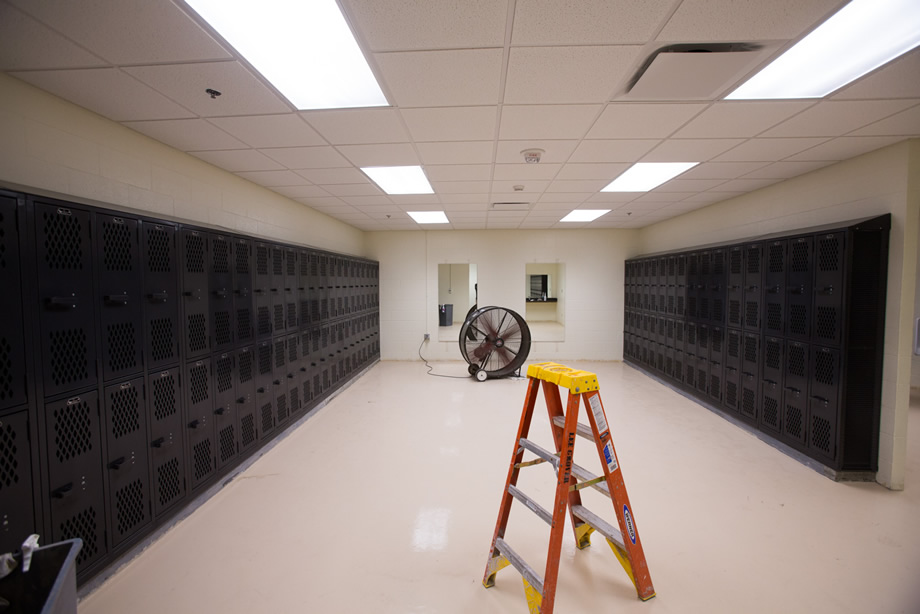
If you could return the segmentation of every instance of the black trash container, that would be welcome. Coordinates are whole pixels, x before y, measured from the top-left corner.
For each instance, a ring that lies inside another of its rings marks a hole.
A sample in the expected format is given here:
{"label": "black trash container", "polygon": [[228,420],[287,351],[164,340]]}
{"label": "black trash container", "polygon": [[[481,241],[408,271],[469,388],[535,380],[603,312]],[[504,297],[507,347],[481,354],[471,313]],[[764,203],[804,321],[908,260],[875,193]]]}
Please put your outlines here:
{"label": "black trash container", "polygon": [[37,548],[33,552],[29,573],[22,573],[22,562],[11,574],[0,580],[0,596],[11,604],[8,609],[0,608],[0,612],[7,612],[45,614],[77,614],[76,567],[76,558],[82,546],[81,539],[72,539]]}
{"label": "black trash container", "polygon": [[453,321],[453,304],[443,304],[439,306],[439,326],[451,326]]}

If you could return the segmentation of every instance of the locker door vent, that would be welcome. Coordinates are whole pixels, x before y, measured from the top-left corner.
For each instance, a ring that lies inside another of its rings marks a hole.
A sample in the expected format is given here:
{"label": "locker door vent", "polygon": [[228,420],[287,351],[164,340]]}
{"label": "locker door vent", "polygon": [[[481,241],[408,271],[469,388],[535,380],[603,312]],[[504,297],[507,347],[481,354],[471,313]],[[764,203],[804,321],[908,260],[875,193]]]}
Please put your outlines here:
{"label": "locker door vent", "polygon": [[0,427],[0,493],[2,493],[4,488],[9,488],[19,482],[19,464],[17,459],[18,449],[15,441],[17,434],[10,424]]}
{"label": "locker door vent", "polygon": [[799,273],[808,272],[809,250],[809,244],[805,242],[792,243],[790,269],[791,272]]}
{"label": "locker door vent", "polygon": [[728,317],[729,324],[737,326],[741,326],[741,312],[740,301],[736,299],[729,299],[729,313]]}
{"label": "locker door vent", "polygon": [[175,357],[175,343],[174,338],[173,323],[171,318],[151,319],[151,346],[152,358],[157,361],[167,360]]}
{"label": "locker door vent", "polygon": [[837,324],[837,309],[833,307],[826,307],[818,306],[815,310],[815,330],[816,336],[822,339],[834,340],[836,338]]}
{"label": "locker door vent", "polygon": [[806,366],[805,347],[792,345],[789,348],[787,363],[787,373],[794,376],[805,377],[806,373]]}
{"label": "locker door vent", "polygon": [[272,346],[268,344],[259,346],[258,350],[259,352],[258,362],[259,374],[262,375],[271,374],[272,370]]}
{"label": "locker door vent", "polygon": [[121,272],[129,272],[133,270],[132,240],[131,229],[124,224],[119,224],[112,222],[103,222],[103,265],[106,271]]}
{"label": "locker door vent", "polygon": [[117,533],[124,536],[133,528],[145,521],[145,500],[143,483],[141,479],[137,479],[117,491],[115,495],[116,499]]}
{"label": "locker door vent", "polygon": [[260,306],[257,313],[258,323],[258,335],[263,336],[270,335],[272,331],[272,326],[270,310],[267,306]]}
{"label": "locker door vent", "polygon": [[279,249],[272,249],[272,269],[273,275],[277,276],[281,276],[284,272],[283,265],[283,252]]}
{"label": "locker door vent", "polygon": [[230,274],[230,246],[229,242],[225,240],[216,239],[212,241],[212,258],[213,256],[212,268],[214,273],[223,274]]}
{"label": "locker door vent", "polygon": [[15,393],[13,386],[13,375],[12,348],[5,338],[0,337],[0,402],[4,402],[12,399]]}
{"label": "locker door vent", "polygon": [[738,393],[737,395],[738,388],[737,384],[733,381],[730,380],[726,382],[726,394],[725,392],[726,403],[733,408],[737,408],[738,397]]}
{"label": "locker door vent", "polygon": [[814,377],[817,382],[830,386],[835,385],[835,364],[834,355],[828,352],[817,352],[815,356],[815,370]]}
{"label": "locker door vent", "polygon": [[783,327],[782,318],[782,305],[778,303],[767,303],[767,328],[772,331],[781,332]]}
{"label": "locker door vent", "polygon": [[750,327],[759,327],[759,310],[760,304],[758,299],[754,301],[747,301],[745,308],[745,326]]}
{"label": "locker door vent", "polygon": [[271,403],[266,403],[261,407],[262,429],[263,433],[270,431],[274,425],[272,411],[272,407]]}
{"label": "locker door vent", "polygon": [[135,432],[140,428],[139,397],[137,388],[133,386],[128,388],[120,389],[113,393],[111,399],[111,412],[112,434],[116,440],[124,436]]}
{"label": "locker door vent", "polygon": [[757,337],[746,336],[744,340],[744,359],[746,363],[756,364],[758,360],[757,343]]}
{"label": "locker door vent", "polygon": [[246,341],[251,338],[252,324],[252,316],[250,308],[241,308],[237,310],[237,337],[238,341]]}
{"label": "locker door vent", "polygon": [[252,367],[253,356],[251,352],[239,353],[239,380],[241,384],[249,381],[253,378]]}
{"label": "locker door vent", "polygon": [[236,274],[250,274],[249,257],[248,250],[242,248],[238,245],[236,253]]}
{"label": "locker door vent", "polygon": [[232,389],[232,360],[229,356],[224,358],[218,358],[216,366],[216,381],[217,393],[221,393],[226,391]]}
{"label": "locker door vent", "polygon": [[5,219],[2,213],[0,213],[0,269],[6,269],[7,264],[6,255],[6,232],[4,227],[4,223]]}
{"label": "locker door vent", "polygon": [[65,214],[61,212],[67,210],[61,210],[56,214],[49,212],[44,213],[44,243],[46,262],[49,268],[53,270],[84,270],[81,225],[79,219],[71,215],[69,211]]}
{"label": "locker door vent", "polygon": [[236,453],[235,435],[234,430],[234,425],[231,424],[220,430],[219,437],[220,462],[223,463],[232,458]]}
{"label": "locker door vent", "polygon": [[818,249],[818,263],[819,271],[826,272],[838,271],[839,267],[839,239],[835,236],[820,239]]}
{"label": "locker door vent", "polygon": [[50,332],[50,349],[51,377],[56,386],[60,387],[85,380],[89,377],[87,359],[87,341],[85,331],[81,328]]}
{"label": "locker door vent", "polygon": [[147,234],[148,266],[148,271],[152,273],[168,273],[172,271],[170,253],[170,233],[161,228],[147,227]]}
{"label": "locker door vent", "polygon": [[190,399],[192,405],[196,405],[208,399],[209,398],[208,383],[208,371],[206,363],[192,367],[189,374],[190,378]]}
{"label": "locker door vent", "polygon": [[807,313],[807,308],[805,305],[795,304],[791,304],[789,312],[789,329],[791,334],[803,336],[808,334]]}
{"label": "locker door vent", "polygon": [[831,430],[830,423],[827,419],[817,416],[813,416],[812,425],[812,436],[811,441],[812,447],[828,454],[832,454],[831,445]]}
{"label": "locker door vent", "polygon": [[257,275],[263,276],[268,275],[269,271],[268,262],[268,248],[265,246],[257,246],[256,255]]}
{"label": "locker door vent", "polygon": [[791,404],[787,404],[784,420],[784,432],[788,435],[798,440],[802,440],[803,418],[801,409]]}
{"label": "locker door vent", "polygon": [[784,266],[784,245],[769,245],[768,264],[768,271],[771,273],[783,273],[785,269]]}
{"label": "locker door vent", "polygon": [[213,464],[211,444],[211,439],[204,439],[193,446],[193,466],[195,482],[198,482],[210,474],[213,469]]}
{"label": "locker door vent", "polygon": [[742,391],[742,412],[751,417],[756,417],[756,406],[755,391],[745,387]]}
{"label": "locker door vent", "polygon": [[763,419],[764,423],[775,429],[779,429],[779,412],[777,399],[765,395],[763,401]]}
{"label": "locker door vent", "polygon": [[109,367],[112,372],[118,372],[137,367],[136,352],[136,333],[133,321],[108,325],[107,331],[109,352]]}
{"label": "locker door vent", "polygon": [[175,414],[177,410],[175,382],[173,377],[160,377],[152,380],[154,403],[154,415],[157,421],[161,421],[166,418]]}
{"label": "locker door vent", "polygon": [[97,537],[98,526],[96,520],[96,512],[94,508],[88,507],[60,524],[60,541],[78,538],[82,539],[83,545],[76,560],[78,566],[94,558],[98,552]]}
{"label": "locker door vent", "polygon": [[256,439],[255,422],[254,424],[255,417],[251,414],[244,416],[241,420],[241,441],[243,446],[247,446],[253,443]]}
{"label": "locker door vent", "polygon": [[161,508],[166,507],[169,503],[177,498],[181,495],[181,486],[179,464],[178,458],[173,458],[157,467],[157,483],[159,495],[158,494],[159,503]]}
{"label": "locker door vent", "polygon": [[231,343],[232,339],[230,316],[230,311],[217,311],[214,313],[215,329],[215,343],[218,345],[226,345]]}
{"label": "locker door vent", "polygon": [[287,392],[283,390],[276,398],[277,413],[278,423],[285,421],[288,417],[290,413],[290,409],[288,405]]}
{"label": "locker door vent", "polygon": [[284,305],[280,304],[278,305],[274,305],[274,321],[273,323],[275,331],[283,331],[285,327],[284,312]]}
{"label": "locker door vent", "polygon": [[205,247],[204,237],[200,235],[188,234],[186,237],[186,272],[191,273],[205,273],[204,261]]}
{"label": "locker door vent", "polygon": [[781,347],[782,347],[781,343],[774,341],[767,341],[766,345],[765,360],[765,365],[772,369],[780,369],[782,357]]}
{"label": "locker door vent", "polygon": [[194,353],[207,349],[208,345],[206,315],[200,314],[192,314],[188,315],[188,321],[187,330],[189,346],[189,350]]}
{"label": "locker door vent", "polygon": [[92,431],[91,408],[87,402],[80,400],[54,410],[55,454],[59,462],[63,463],[91,451],[93,435]]}

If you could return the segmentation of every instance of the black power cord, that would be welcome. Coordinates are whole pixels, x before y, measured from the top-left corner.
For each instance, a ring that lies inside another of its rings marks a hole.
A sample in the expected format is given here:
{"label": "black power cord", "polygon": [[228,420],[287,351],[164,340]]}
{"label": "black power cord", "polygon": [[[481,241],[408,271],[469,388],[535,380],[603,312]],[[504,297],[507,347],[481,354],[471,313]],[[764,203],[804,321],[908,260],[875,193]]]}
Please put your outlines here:
{"label": "black power cord", "polygon": [[450,375],[436,374],[432,372],[433,368],[428,362],[421,354],[421,349],[425,342],[425,340],[423,340],[418,349],[418,355],[428,369],[427,374],[433,376],[438,377],[458,379],[469,379],[469,376],[454,376]]}

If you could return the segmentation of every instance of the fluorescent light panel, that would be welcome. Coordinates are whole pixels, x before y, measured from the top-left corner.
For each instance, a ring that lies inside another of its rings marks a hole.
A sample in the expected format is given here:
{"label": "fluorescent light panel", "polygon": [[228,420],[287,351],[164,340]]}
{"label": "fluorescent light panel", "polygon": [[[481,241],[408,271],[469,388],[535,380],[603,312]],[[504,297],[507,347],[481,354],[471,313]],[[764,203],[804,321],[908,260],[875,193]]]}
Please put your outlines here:
{"label": "fluorescent light panel", "polygon": [[382,189],[388,194],[393,195],[418,194],[433,194],[434,191],[420,166],[390,166],[388,167],[362,167],[361,170],[366,174]]}
{"label": "fluorescent light panel", "polygon": [[574,210],[559,221],[561,222],[590,222],[604,215],[610,211],[609,209],[605,210]]}
{"label": "fluorescent light panel", "polygon": [[449,223],[448,219],[443,211],[424,211],[420,212],[407,212],[418,224],[430,224]]}
{"label": "fluorescent light panel", "polygon": [[[300,110],[338,108],[389,106],[387,101],[335,0],[206,0],[186,0],[187,4],[208,23],[294,105]],[[225,89],[224,95],[233,95]]]}
{"label": "fluorescent light panel", "polygon": [[727,100],[821,98],[920,45],[920,3],[916,0],[853,0],[807,36],[729,95]]}
{"label": "fluorescent light panel", "polygon": [[601,192],[647,192],[679,175],[698,164],[698,162],[674,162],[672,163],[636,163],[616,179],[601,190]]}

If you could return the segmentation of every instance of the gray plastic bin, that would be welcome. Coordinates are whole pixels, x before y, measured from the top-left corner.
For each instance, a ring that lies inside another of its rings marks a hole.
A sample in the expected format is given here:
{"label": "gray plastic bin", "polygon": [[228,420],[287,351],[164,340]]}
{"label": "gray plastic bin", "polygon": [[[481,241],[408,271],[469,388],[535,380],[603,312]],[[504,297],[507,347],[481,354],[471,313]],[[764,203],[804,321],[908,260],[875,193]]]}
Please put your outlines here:
{"label": "gray plastic bin", "polygon": [[77,538],[43,546],[33,551],[30,572],[22,573],[21,557],[19,567],[6,577],[0,580],[0,596],[10,603],[9,607],[0,607],[1,614],[77,614],[76,565],[76,558],[82,546],[82,540]]}

